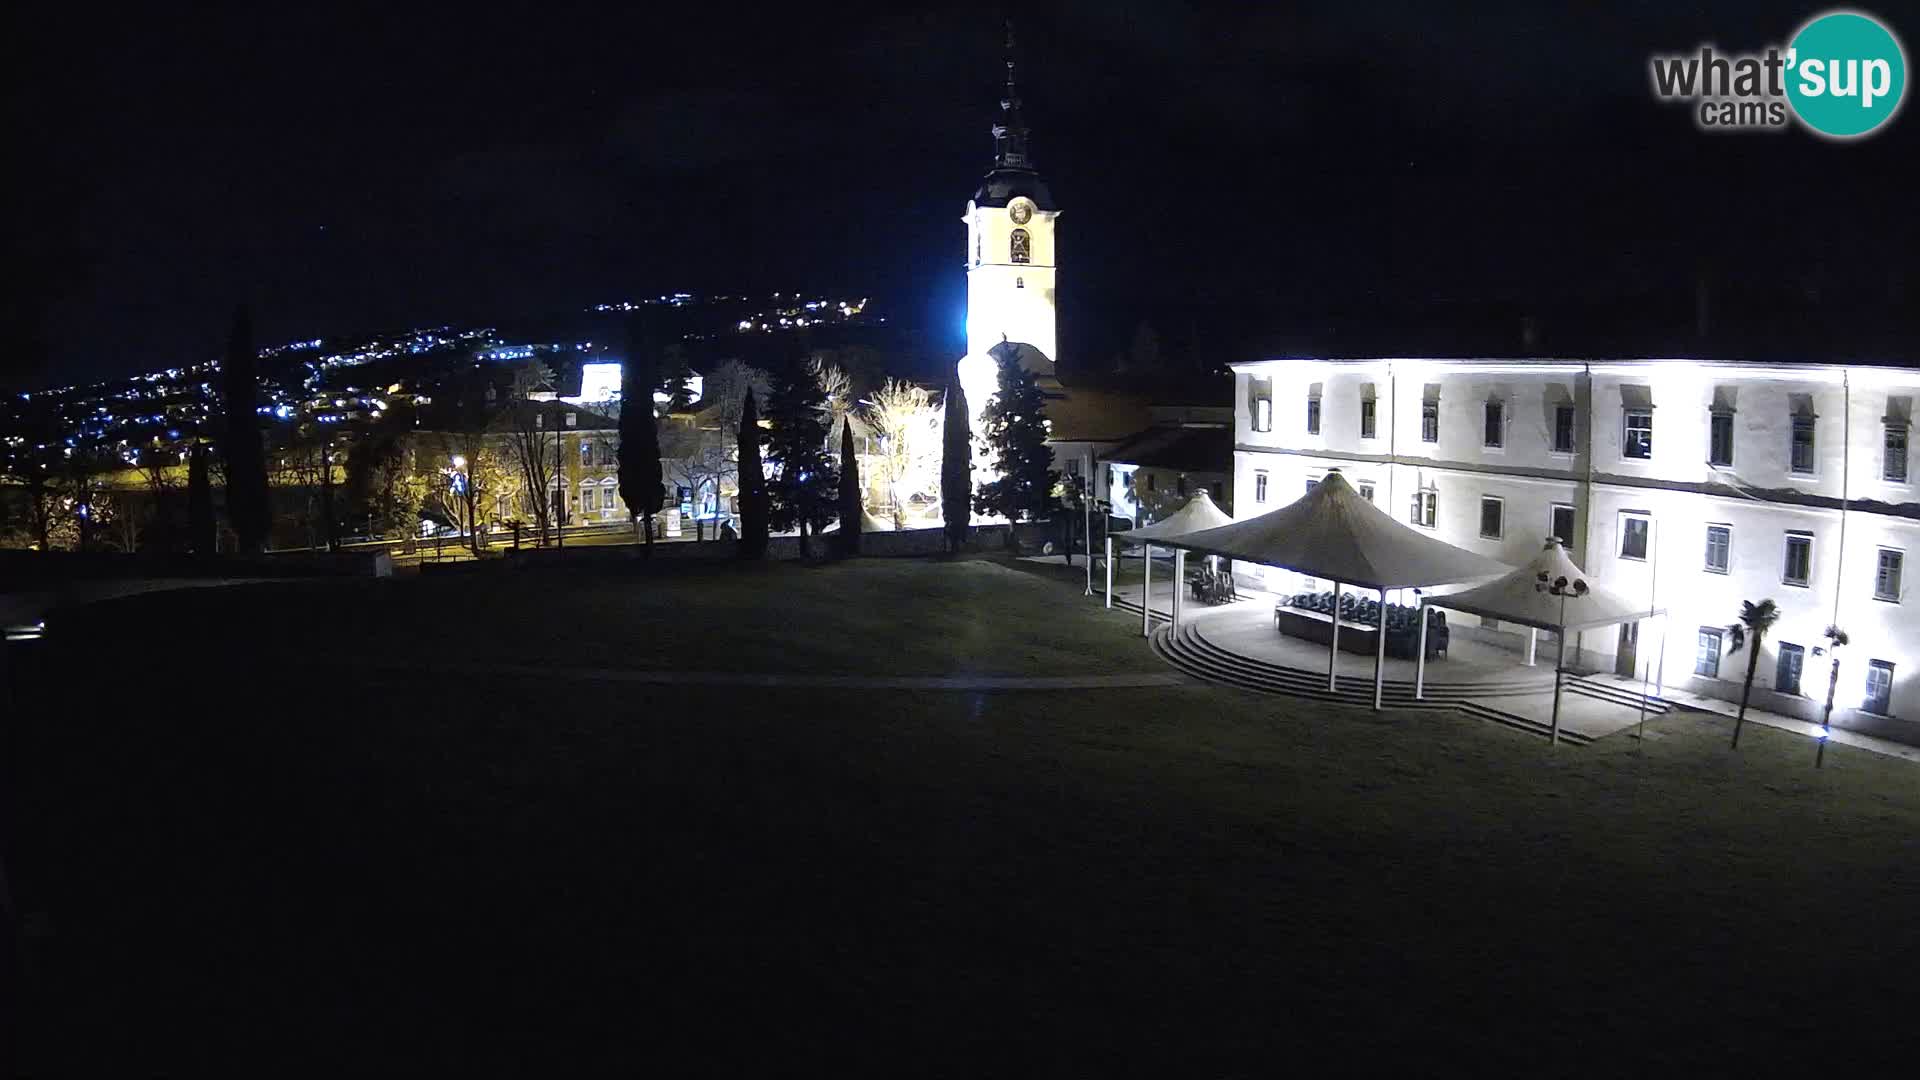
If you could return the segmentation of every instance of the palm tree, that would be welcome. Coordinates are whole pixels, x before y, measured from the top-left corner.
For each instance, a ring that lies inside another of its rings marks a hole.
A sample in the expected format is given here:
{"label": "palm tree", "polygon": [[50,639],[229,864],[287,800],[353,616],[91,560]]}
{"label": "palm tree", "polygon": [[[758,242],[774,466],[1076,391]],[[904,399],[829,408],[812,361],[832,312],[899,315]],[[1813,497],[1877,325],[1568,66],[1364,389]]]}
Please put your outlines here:
{"label": "palm tree", "polygon": [[1829,641],[1828,652],[1831,659],[1829,686],[1824,707],[1821,736],[1818,741],[1819,745],[1816,755],[1816,768],[1823,765],[1824,751],[1830,736],[1830,719],[1836,694],[1839,669],[1839,650],[1850,643],[1849,635],[1835,624],[1830,624],[1822,634]]}
{"label": "palm tree", "polygon": [[1738,621],[1728,626],[1727,632],[1730,643],[1729,655],[1737,653],[1751,643],[1750,658],[1731,746],[1737,748],[1755,677],[1763,639],[1779,618],[1780,612],[1773,600],[1767,599],[1757,604],[1745,601]]}

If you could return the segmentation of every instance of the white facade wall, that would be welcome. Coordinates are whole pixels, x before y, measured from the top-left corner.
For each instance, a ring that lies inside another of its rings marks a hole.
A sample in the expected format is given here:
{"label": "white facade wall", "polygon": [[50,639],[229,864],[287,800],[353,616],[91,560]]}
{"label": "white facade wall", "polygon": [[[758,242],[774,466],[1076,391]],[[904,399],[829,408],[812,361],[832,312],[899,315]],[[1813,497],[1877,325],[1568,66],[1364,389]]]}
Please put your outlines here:
{"label": "white facade wall", "polygon": [[[1643,626],[1637,650],[1643,672],[1663,661],[1667,683],[1737,700],[1748,656],[1721,654],[1718,679],[1694,677],[1698,629],[1732,623],[1745,600],[1774,599],[1783,615],[1761,650],[1754,705],[1817,720],[1827,687],[1824,627],[1836,621],[1853,639],[1842,652],[1835,715],[1853,726],[1920,734],[1920,609],[1909,558],[1920,557],[1920,498],[1913,489],[1911,447],[1906,481],[1886,480],[1885,439],[1889,423],[1904,431],[1920,393],[1920,371],[1812,366],[1788,368],[1688,362],[1398,361],[1287,360],[1236,365],[1234,497],[1240,519],[1278,508],[1303,495],[1308,481],[1337,466],[1354,485],[1372,484],[1375,504],[1410,525],[1414,492],[1431,491],[1437,499],[1433,536],[1513,565],[1529,559],[1549,534],[1555,505],[1574,509],[1573,557],[1597,579],[1671,612],[1663,657],[1657,620]],[[1890,719],[1859,713],[1872,659],[1894,664]],[[1777,657],[1784,642],[1806,650],[1799,695],[1774,694]],[[1812,550],[1807,584],[1783,582],[1788,533],[1810,535]],[[1594,668],[1612,669],[1620,638],[1609,629],[1583,635],[1583,655]],[[1901,594],[1893,601],[1875,598],[1880,551],[1902,553]],[[1629,410],[1652,412],[1651,452],[1644,459],[1627,454],[1626,419]],[[1732,464],[1710,465],[1711,417],[1717,408],[1732,417]],[[1652,521],[1646,559],[1622,556],[1623,519],[1642,513]],[[1791,468],[1795,416],[1808,416],[1815,438],[1810,470]],[[1708,525],[1730,529],[1726,572],[1706,567]],[[1555,450],[1556,407],[1572,406],[1572,450]],[[1481,498],[1500,499],[1500,535],[1482,536]],[[1487,401],[1501,403],[1501,446],[1486,445]],[[1368,393],[1376,400],[1374,437],[1361,436],[1361,403]],[[1273,400],[1271,430],[1255,431],[1256,403],[1267,392]],[[1423,440],[1423,406],[1438,403],[1438,441]],[[1319,398],[1319,432],[1308,431],[1309,399]],[[1272,587],[1295,588],[1294,576],[1274,572]],[[1265,472],[1266,499],[1257,498],[1258,476]]]}
{"label": "white facade wall", "polygon": [[[1041,211],[1028,200],[1015,198],[1007,207],[983,207],[970,202],[964,219],[967,225],[968,311],[966,324],[969,356],[985,356],[990,349],[1005,340],[1030,344],[1052,360],[1058,360],[1056,325],[1057,306],[1055,224],[1059,211]],[[1028,262],[1013,262],[1013,234],[1017,230],[1026,233]],[[1015,224],[1012,214],[1013,207],[1024,202],[1025,224]]]}

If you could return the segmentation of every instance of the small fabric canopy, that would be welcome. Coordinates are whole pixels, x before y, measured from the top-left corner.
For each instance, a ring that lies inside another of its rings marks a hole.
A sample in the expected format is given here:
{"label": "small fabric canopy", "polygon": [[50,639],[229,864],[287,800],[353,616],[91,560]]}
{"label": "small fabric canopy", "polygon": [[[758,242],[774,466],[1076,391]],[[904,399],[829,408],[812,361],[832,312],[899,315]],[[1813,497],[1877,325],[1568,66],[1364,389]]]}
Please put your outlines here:
{"label": "small fabric canopy", "polygon": [[[1647,603],[1631,600],[1587,577],[1570,559],[1558,541],[1549,541],[1543,550],[1526,565],[1498,579],[1457,593],[1427,597],[1427,604],[1552,631],[1589,629],[1647,618],[1664,612]],[[1589,589],[1582,595],[1568,595],[1564,600],[1543,588],[1543,578],[1546,585],[1564,577],[1570,587],[1576,581],[1585,580]]]}
{"label": "small fabric canopy", "polygon": [[1251,519],[1156,541],[1170,546],[1272,566],[1367,589],[1390,589],[1483,580],[1506,573],[1511,567],[1425,535],[1397,521],[1363,499],[1336,469],[1306,494],[1285,507]]}
{"label": "small fabric canopy", "polygon": [[1233,519],[1215,505],[1206,491],[1202,489],[1178,510],[1153,524],[1113,535],[1116,540],[1131,542],[1155,542],[1193,532],[1231,524]]}

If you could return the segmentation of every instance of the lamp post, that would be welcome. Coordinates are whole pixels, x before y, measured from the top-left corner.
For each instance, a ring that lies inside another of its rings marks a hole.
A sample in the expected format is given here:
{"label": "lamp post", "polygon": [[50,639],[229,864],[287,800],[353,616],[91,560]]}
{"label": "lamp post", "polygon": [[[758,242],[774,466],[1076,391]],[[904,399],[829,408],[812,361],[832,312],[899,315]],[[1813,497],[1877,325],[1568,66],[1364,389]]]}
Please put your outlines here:
{"label": "lamp post", "polygon": [[1566,627],[1566,602],[1569,597],[1584,598],[1591,588],[1584,579],[1577,578],[1570,580],[1565,576],[1550,577],[1545,570],[1538,572],[1535,586],[1536,592],[1545,592],[1560,598],[1560,611],[1557,630],[1557,648],[1554,697],[1551,718],[1550,741],[1555,746],[1558,742],[1560,709],[1562,697]]}
{"label": "lamp post", "polygon": [[471,513],[469,503],[469,497],[471,486],[471,479],[467,460],[463,455],[455,454],[451,459],[461,498],[458,504],[464,513],[465,522],[456,522],[456,529],[471,529]]}

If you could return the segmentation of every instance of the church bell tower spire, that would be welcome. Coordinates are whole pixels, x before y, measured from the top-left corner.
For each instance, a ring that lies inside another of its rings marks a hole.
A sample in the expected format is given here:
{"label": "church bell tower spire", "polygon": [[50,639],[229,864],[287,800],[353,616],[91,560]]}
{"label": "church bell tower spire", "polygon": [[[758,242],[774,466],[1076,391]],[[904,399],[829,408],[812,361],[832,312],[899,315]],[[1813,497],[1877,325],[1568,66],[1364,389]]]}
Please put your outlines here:
{"label": "church bell tower spire", "polygon": [[1033,166],[1016,77],[1013,28],[1006,24],[1004,93],[993,129],[996,158],[966,206],[967,325],[968,355],[961,365],[961,379],[971,406],[980,409],[995,390],[995,362],[989,351],[1004,344],[1025,346],[1024,362],[1049,377],[1056,358],[1056,220],[1061,212],[1048,186]]}
{"label": "church bell tower spire", "polygon": [[1023,122],[1016,80],[1015,38],[1013,24],[1010,18],[1006,24],[1004,64],[1006,69],[1005,95],[1000,102],[1002,117],[992,127],[996,148],[996,166],[1003,168],[1032,168],[1028,152],[1028,129]]}

